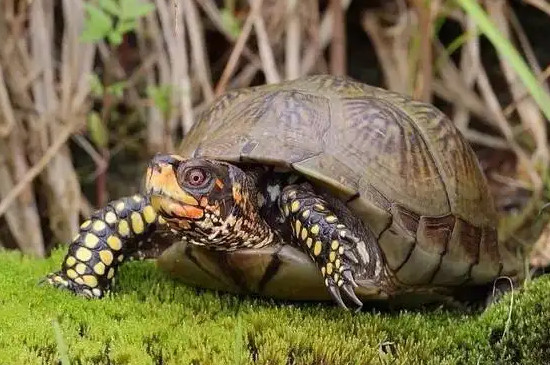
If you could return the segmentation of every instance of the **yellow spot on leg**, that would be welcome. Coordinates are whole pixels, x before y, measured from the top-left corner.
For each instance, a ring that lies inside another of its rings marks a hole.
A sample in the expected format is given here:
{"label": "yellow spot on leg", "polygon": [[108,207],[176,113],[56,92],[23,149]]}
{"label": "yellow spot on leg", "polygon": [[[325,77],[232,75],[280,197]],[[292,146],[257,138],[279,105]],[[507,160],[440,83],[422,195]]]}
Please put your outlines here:
{"label": "yellow spot on leg", "polygon": [[86,265],[82,264],[83,263],[78,263],[75,268],[76,272],[81,275],[85,273],[86,271]]}
{"label": "yellow spot on leg", "polygon": [[122,254],[121,253],[118,257],[118,261],[121,262],[124,260],[124,255]]}
{"label": "yellow spot on leg", "polygon": [[321,212],[325,211],[325,209],[324,205],[320,204],[315,204],[314,207],[315,210]]}
{"label": "yellow spot on leg", "polygon": [[314,245],[314,247],[313,252],[314,256],[318,256],[321,252],[322,248],[322,242],[320,241],[316,241]]}
{"label": "yellow spot on leg", "polygon": [[312,225],[310,229],[310,233],[313,235],[318,235],[320,230],[320,228],[318,224],[313,224],[315,225]]}
{"label": "yellow spot on leg", "polygon": [[331,243],[331,249],[333,250],[337,250],[339,246],[340,245],[338,240],[333,240]]}
{"label": "yellow spot on leg", "polygon": [[308,237],[306,241],[306,244],[308,248],[311,248],[313,241],[311,237]]}
{"label": "yellow spot on leg", "polygon": [[135,202],[139,203],[144,199],[139,195],[134,195],[132,198]]}
{"label": "yellow spot on leg", "polygon": [[284,213],[285,217],[288,217],[290,213],[289,210],[288,206],[285,205],[283,208]]}
{"label": "yellow spot on leg", "polygon": [[323,276],[324,276],[326,272],[326,268],[325,267],[321,267],[321,272]]}
{"label": "yellow spot on leg", "polygon": [[103,231],[106,227],[106,225],[103,221],[99,220],[96,220],[93,224],[93,230],[99,233]]}
{"label": "yellow spot on leg", "polygon": [[121,220],[118,225],[118,232],[120,236],[124,237],[128,237],[130,233],[130,229],[127,221],[125,220]]}
{"label": "yellow spot on leg", "polygon": [[157,215],[152,206],[148,205],[143,210],[143,216],[146,222],[150,224],[151,223],[153,223],[156,219]]}
{"label": "yellow spot on leg", "polygon": [[107,242],[107,243],[111,249],[118,251],[119,250],[122,248],[122,244],[121,240],[117,237],[113,235],[112,235],[108,237]]}
{"label": "yellow spot on leg", "polygon": [[94,272],[98,275],[103,275],[105,272],[105,265],[101,262],[100,262],[93,266],[93,268]]}
{"label": "yellow spot on leg", "polygon": [[[98,237],[91,233],[87,233],[84,240],[84,243],[86,247],[92,248],[96,247],[99,241]],[[101,223],[103,223],[102,221]]]}
{"label": "yellow spot on leg", "polygon": [[71,267],[76,263],[76,259],[72,256],[68,256],[65,262],[65,264],[66,266]]}
{"label": "yellow spot on leg", "polygon": [[301,238],[304,242],[308,236],[308,233],[306,228],[304,227],[303,229],[302,227]]}
{"label": "yellow spot on leg", "polygon": [[295,234],[298,238],[299,237],[301,230],[301,222],[300,220],[296,220],[295,223]]}
{"label": "yellow spot on leg", "polygon": [[97,279],[95,276],[89,275],[85,275],[81,278],[83,278],[85,284],[90,287],[93,288],[97,286]]}
{"label": "yellow spot on leg", "polygon": [[125,208],[125,206],[124,202],[121,201],[119,202],[115,205],[115,209],[118,213],[122,212]]}
{"label": "yellow spot on leg", "polygon": [[115,271],[114,268],[110,268],[107,274],[107,278],[110,279],[112,279],[114,275]]}
{"label": "yellow spot on leg", "polygon": [[291,212],[295,213],[299,210],[300,206],[300,202],[296,200],[292,202],[290,208]]}
{"label": "yellow spot on leg", "polygon": [[103,250],[99,252],[99,255],[101,260],[105,265],[109,265],[111,264],[113,260],[113,256],[112,253],[108,250]]}
{"label": "yellow spot on leg", "polygon": [[339,269],[341,265],[341,263],[340,259],[336,259],[334,263],[336,268]]}
{"label": "yellow spot on leg", "polygon": [[161,216],[158,216],[158,223],[163,225],[167,223],[165,219]]}
{"label": "yellow spot on leg", "polygon": [[332,262],[334,262],[336,258],[336,253],[335,251],[331,251],[329,255],[329,260]]}
{"label": "yellow spot on leg", "polygon": [[132,229],[135,234],[139,234],[143,233],[144,229],[144,224],[142,218],[140,214],[134,211],[131,215],[131,219]]}
{"label": "yellow spot on leg", "polygon": [[86,221],[82,223],[80,227],[81,229],[85,229],[89,228],[91,224],[91,220],[86,220]]}
{"label": "yellow spot on leg", "polygon": [[333,223],[337,221],[337,217],[332,215],[325,217],[326,222],[331,223]]}
{"label": "yellow spot on leg", "polygon": [[340,246],[339,251],[338,249],[339,254],[343,254],[344,252],[344,247],[342,246]]}
{"label": "yellow spot on leg", "polygon": [[77,259],[83,262],[84,262],[88,261],[91,257],[92,255],[91,251],[86,248],[82,247],[81,247],[76,251],[75,255]]}
{"label": "yellow spot on leg", "polygon": [[74,282],[80,285],[83,285],[84,283],[83,279],[81,278],[83,277],[78,277],[74,279]]}
{"label": "yellow spot on leg", "polygon": [[333,267],[332,263],[327,263],[326,268],[327,274],[331,275],[333,271]]}
{"label": "yellow spot on leg", "polygon": [[307,219],[310,215],[311,212],[308,208],[306,211],[305,209],[302,213],[302,217],[305,219]]}
{"label": "yellow spot on leg", "polygon": [[91,290],[93,291],[92,292],[95,297],[99,297],[101,295],[101,291],[99,289],[95,288]]}
{"label": "yellow spot on leg", "polygon": [[71,279],[75,279],[77,276],[78,278],[78,276],[77,272],[71,269],[70,269],[66,271],[66,275]]}
{"label": "yellow spot on leg", "polygon": [[104,218],[106,222],[110,225],[114,224],[116,222],[117,218],[116,214],[113,212],[110,211],[106,213]]}

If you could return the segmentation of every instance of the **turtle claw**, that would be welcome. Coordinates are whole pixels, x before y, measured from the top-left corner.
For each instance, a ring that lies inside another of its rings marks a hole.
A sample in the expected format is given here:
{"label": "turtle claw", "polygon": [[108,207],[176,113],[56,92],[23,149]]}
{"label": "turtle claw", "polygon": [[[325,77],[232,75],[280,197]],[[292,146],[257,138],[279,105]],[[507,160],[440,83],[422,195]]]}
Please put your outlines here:
{"label": "turtle claw", "polygon": [[71,279],[66,277],[66,276],[62,271],[58,271],[49,274],[45,277],[39,280],[39,286],[45,286],[49,285],[59,289],[66,290],[76,295],[90,299],[97,298],[101,298],[105,295],[105,291],[101,289],[97,288],[91,289],[87,286],[76,283]]}
{"label": "turtle claw", "polygon": [[[353,288],[353,284],[350,283],[346,283],[341,286],[340,290],[344,292],[349,299],[358,307],[355,311],[358,311],[362,308],[363,304],[359,298],[356,295]],[[354,283],[356,287],[358,285]]]}
{"label": "turtle claw", "polygon": [[331,296],[337,303],[340,307],[346,310],[348,310],[348,308],[343,301],[341,296],[340,291],[337,286],[332,283],[332,285],[329,285],[327,288]]}
{"label": "turtle claw", "polygon": [[353,288],[358,286],[355,282],[352,277],[351,281],[345,280],[343,284],[339,286],[336,285],[332,279],[327,279],[326,283],[328,291],[331,296],[341,308],[347,310],[349,309],[344,302],[342,298],[342,292],[345,296],[347,300],[348,299],[355,304],[356,308],[355,309],[356,312],[362,308],[363,304],[360,300],[355,293]]}
{"label": "turtle claw", "polygon": [[350,270],[345,270],[342,272],[342,276],[346,282],[352,285],[353,287],[354,288],[358,287],[358,284],[356,283],[354,278],[353,275]]}
{"label": "turtle claw", "polygon": [[359,261],[356,256],[352,251],[348,249],[349,250],[344,251],[344,252],[343,256],[351,262],[351,263],[356,265],[359,264]]}

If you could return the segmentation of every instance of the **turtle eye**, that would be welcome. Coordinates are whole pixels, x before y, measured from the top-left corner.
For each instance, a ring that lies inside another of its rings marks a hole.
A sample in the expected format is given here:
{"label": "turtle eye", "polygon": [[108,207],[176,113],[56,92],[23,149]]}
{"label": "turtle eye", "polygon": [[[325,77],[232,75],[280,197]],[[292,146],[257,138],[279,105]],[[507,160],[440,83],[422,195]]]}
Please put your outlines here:
{"label": "turtle eye", "polygon": [[186,171],[184,175],[184,179],[185,183],[192,187],[199,187],[203,186],[206,181],[208,181],[209,174],[203,169],[199,167],[195,167]]}

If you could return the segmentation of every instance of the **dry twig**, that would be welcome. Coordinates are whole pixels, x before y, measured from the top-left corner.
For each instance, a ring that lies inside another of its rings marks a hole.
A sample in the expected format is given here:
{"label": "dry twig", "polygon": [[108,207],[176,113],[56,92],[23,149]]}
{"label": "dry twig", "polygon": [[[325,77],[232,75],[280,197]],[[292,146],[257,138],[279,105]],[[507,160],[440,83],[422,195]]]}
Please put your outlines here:
{"label": "dry twig", "polygon": [[[254,18],[254,26],[258,42],[259,52],[263,70],[266,78],[267,83],[275,83],[280,82],[280,77],[276,66],[272,48],[267,33],[263,17],[260,14]],[[250,0],[253,8],[255,6],[261,9],[261,5],[253,4],[256,2],[261,2],[261,0]]]}
{"label": "dry twig", "polygon": [[345,75],[347,67],[346,54],[346,46],[345,23],[344,11],[341,0],[330,0],[330,9],[332,16],[332,27],[333,33],[330,51],[330,72],[334,75]]}
{"label": "dry twig", "polygon": [[227,63],[215,89],[215,94],[218,95],[222,94],[226,89],[229,81],[237,65],[237,63],[242,53],[251,31],[256,17],[260,16],[260,12],[262,3],[262,0],[257,0],[253,2],[251,10],[242,28],[241,32],[233,49]]}
{"label": "dry twig", "polygon": [[287,14],[285,56],[285,79],[290,80],[300,77],[300,61],[301,39],[301,32],[298,13],[297,15],[297,0],[287,0]]}

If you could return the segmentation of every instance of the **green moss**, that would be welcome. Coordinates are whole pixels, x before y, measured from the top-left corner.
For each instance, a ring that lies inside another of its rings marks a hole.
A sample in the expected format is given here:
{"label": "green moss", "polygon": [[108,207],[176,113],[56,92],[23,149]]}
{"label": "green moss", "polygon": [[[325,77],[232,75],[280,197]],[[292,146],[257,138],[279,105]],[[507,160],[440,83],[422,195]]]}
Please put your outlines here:
{"label": "green moss", "polygon": [[515,292],[510,321],[507,325],[511,299],[510,294],[483,313],[471,314],[442,310],[351,314],[327,305],[317,304],[293,304],[241,297],[193,289],[171,280],[152,263],[138,262],[125,265],[121,271],[116,292],[111,297],[101,300],[86,300],[52,288],[37,286],[37,281],[47,273],[57,268],[64,254],[57,250],[51,259],[43,260],[28,258],[14,252],[0,253],[0,364],[40,364],[60,363],[62,358],[68,358],[71,364],[247,364],[364,364],[368,363],[485,364],[540,364],[550,359],[550,352],[545,345],[550,343],[550,279],[546,277],[531,282],[522,292]]}

